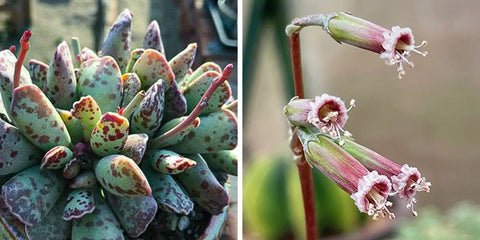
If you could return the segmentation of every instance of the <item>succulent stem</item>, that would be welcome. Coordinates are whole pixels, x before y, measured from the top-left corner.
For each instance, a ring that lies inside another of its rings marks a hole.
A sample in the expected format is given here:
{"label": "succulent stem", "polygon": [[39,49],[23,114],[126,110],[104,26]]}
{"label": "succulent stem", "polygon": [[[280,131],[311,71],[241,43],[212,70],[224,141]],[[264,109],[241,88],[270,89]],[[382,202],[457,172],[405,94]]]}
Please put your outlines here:
{"label": "succulent stem", "polygon": [[144,98],[145,96],[145,91],[142,90],[138,92],[132,100],[123,110],[119,111],[119,114],[123,116],[128,119],[129,119],[134,110],[136,109]]}
{"label": "succulent stem", "polygon": [[81,49],[80,42],[79,38],[75,37],[74,36],[71,40],[71,42],[73,54],[74,58],[73,56],[74,67],[77,68],[79,68],[81,63],[81,59],[79,56],[80,52],[81,54]]}
{"label": "succulent stem", "polygon": [[183,130],[184,128],[189,126],[201,113],[207,106],[208,102],[217,88],[226,80],[230,79],[233,66],[232,64],[228,64],[223,70],[222,74],[213,80],[211,84],[204,94],[195,107],[185,120],[170,130],[158,137],[153,139],[158,145],[170,139]]}
{"label": "succulent stem", "polygon": [[13,89],[17,88],[20,84],[20,78],[21,68],[25,59],[25,57],[30,45],[29,41],[32,35],[31,31],[30,30],[26,30],[23,34],[21,39],[20,40],[20,52],[18,58],[18,59],[15,65],[14,78]]}

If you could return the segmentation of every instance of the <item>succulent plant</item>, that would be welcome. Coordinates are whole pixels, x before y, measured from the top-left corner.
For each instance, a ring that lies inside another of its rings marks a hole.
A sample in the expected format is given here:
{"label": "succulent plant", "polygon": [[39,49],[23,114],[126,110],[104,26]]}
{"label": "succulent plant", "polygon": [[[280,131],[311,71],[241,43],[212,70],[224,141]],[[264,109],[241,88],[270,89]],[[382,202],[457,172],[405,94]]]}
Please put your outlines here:
{"label": "succulent plant", "polygon": [[[237,146],[237,120],[228,103],[234,101],[229,83],[232,65],[227,65],[223,71],[217,64],[209,62],[192,71],[197,46],[194,42],[168,62],[165,56],[158,23],[154,20],[148,27],[143,47],[130,51],[132,13],[126,9],[118,17],[108,33],[98,54],[87,48],[80,49],[79,39],[72,39],[72,54],[66,41],[59,44],[49,65],[33,59],[28,62],[28,70],[23,65],[31,34],[28,30],[23,35],[18,59],[11,50],[0,51],[0,91],[6,114],[0,120],[0,175],[2,182],[0,209],[2,216],[18,220],[25,225],[26,235],[31,239],[120,239],[142,236],[149,226],[155,234],[162,234],[163,229],[169,232],[186,230],[200,215],[209,217],[224,213],[230,200],[224,184],[225,174],[236,174],[237,159],[232,150]],[[200,234],[190,231],[185,238],[192,238]]]}

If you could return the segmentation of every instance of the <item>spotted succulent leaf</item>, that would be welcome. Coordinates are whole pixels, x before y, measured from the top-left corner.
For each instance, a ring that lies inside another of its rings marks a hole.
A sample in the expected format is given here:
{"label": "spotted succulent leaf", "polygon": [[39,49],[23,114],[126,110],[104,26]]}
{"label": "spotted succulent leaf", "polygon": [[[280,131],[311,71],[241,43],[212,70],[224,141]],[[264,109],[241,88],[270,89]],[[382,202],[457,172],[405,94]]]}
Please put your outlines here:
{"label": "spotted succulent leaf", "polygon": [[107,112],[100,118],[92,132],[90,139],[90,145],[92,149],[97,155],[104,156],[111,154],[117,153],[121,151],[127,139],[129,130],[129,124],[128,120],[124,117],[116,113]]}
{"label": "spotted succulent leaf", "polygon": [[29,69],[31,79],[33,84],[37,85],[39,88],[43,90],[45,85],[46,85],[47,79],[47,72],[49,68],[50,67],[46,64],[38,60],[33,59],[29,61],[28,66],[28,71]]}
{"label": "spotted succulent leaf", "polygon": [[46,151],[58,145],[68,146],[71,141],[68,131],[59,114],[49,100],[37,86],[32,84],[27,84],[16,88],[14,91],[11,106],[11,114],[16,125],[22,132],[24,136],[40,149]]}
{"label": "spotted succulent leaf", "polygon": [[86,171],[81,173],[71,180],[70,184],[69,182],[69,187],[73,189],[88,188],[94,186],[97,181],[96,180],[95,173],[92,171]]}
{"label": "spotted succulent leaf", "polygon": [[81,171],[81,162],[78,158],[74,158],[66,164],[63,169],[63,175],[65,179],[72,179],[76,177]]}
{"label": "spotted succulent leaf", "polygon": [[169,89],[166,90],[165,95],[165,100],[164,121],[172,120],[171,119],[180,117],[186,114],[187,110],[187,101],[185,97],[182,93],[180,89],[175,81],[173,81]]}
{"label": "spotted succulent leaf", "polygon": [[149,145],[153,148],[162,148],[174,145],[182,141],[184,137],[190,133],[193,129],[197,128],[200,124],[200,118],[198,117],[190,124],[177,133],[175,136],[170,139],[166,141],[162,142],[159,141],[161,136],[185,120],[188,117],[179,117],[181,118],[176,118],[169,121],[162,125],[158,132],[158,137],[151,140]]}
{"label": "spotted succulent leaf", "polygon": [[149,138],[147,134],[142,133],[140,134],[132,134],[128,135],[127,139],[123,148],[120,153],[123,155],[128,157],[135,161],[135,163],[139,164],[143,157],[147,148],[147,144]]}
{"label": "spotted succulent leaf", "polygon": [[195,43],[191,43],[182,51],[179,53],[169,61],[169,64],[173,71],[175,75],[175,81],[180,82],[187,74],[192,65],[195,58],[197,48],[197,44]]}
{"label": "spotted succulent leaf", "polygon": [[159,80],[148,89],[145,95],[138,108],[133,112],[131,124],[132,125],[131,130],[134,133],[145,133],[149,136],[151,136],[157,131],[160,126],[163,117],[164,103],[165,98],[164,93],[164,80]]}
{"label": "spotted succulent leaf", "polygon": [[98,58],[97,54],[92,50],[87,47],[84,47],[81,52],[80,55],[80,59],[82,63],[87,61],[91,59],[95,59]]}
{"label": "spotted succulent leaf", "polygon": [[130,58],[129,60],[126,68],[125,73],[132,73],[134,65],[143,53],[144,53],[145,49],[141,48],[139,48],[132,50],[130,54]]}
{"label": "spotted succulent leaf", "polygon": [[165,84],[164,88],[169,89],[172,83],[175,79],[175,76],[170,66],[164,56],[159,52],[153,49],[146,49],[142,55],[138,59],[133,67],[133,72],[137,74],[141,81],[142,85],[142,89],[146,90],[160,79],[164,80]]}
{"label": "spotted succulent leaf", "polygon": [[151,195],[152,192],[148,181],[142,171],[132,159],[122,155],[110,155],[100,159],[95,168],[95,174],[99,183],[103,186],[104,189],[115,195],[126,197],[137,197]]}
{"label": "spotted succulent leaf", "polygon": [[25,226],[25,232],[28,238],[32,240],[36,239],[49,240],[53,240],[66,239],[70,238],[71,234],[71,222],[62,219],[62,213],[65,206],[65,198],[63,197],[56,202],[54,207],[50,210],[46,216],[42,218],[40,222],[39,222],[33,226]]}
{"label": "spotted succulent leaf", "polygon": [[53,207],[62,194],[66,185],[66,181],[61,176],[58,172],[52,171],[46,171],[40,170],[39,165],[35,165],[14,176],[2,186],[2,196],[6,204],[9,208],[12,214],[16,216],[24,225],[32,226],[38,223]]}
{"label": "spotted succulent leaf", "polygon": [[213,153],[208,153],[202,154],[202,156],[207,163],[210,169],[214,171],[219,171],[227,173],[233,175],[237,176],[238,168],[238,157],[236,153],[234,151],[224,150],[225,151],[220,151]]}
{"label": "spotted succulent leaf", "polygon": [[80,120],[73,116],[72,112],[70,111],[59,109],[57,107],[57,111],[67,128],[67,130],[71,138],[71,142],[74,143],[80,142],[84,138],[83,133],[83,128],[82,123]]}
{"label": "spotted succulent leaf", "polygon": [[96,101],[90,96],[83,96],[78,101],[73,104],[73,108],[71,111],[72,116],[78,119],[82,125],[83,133],[83,138],[88,141],[91,135],[91,134],[102,114],[101,110]]}
{"label": "spotted succulent leaf", "polygon": [[149,161],[153,169],[162,173],[171,174],[171,175],[180,173],[186,170],[195,166],[196,162],[172,151],[166,150],[152,150],[146,155],[146,160]]}
{"label": "spotted succulent leaf", "polygon": [[118,64],[121,70],[125,69],[129,57],[131,38],[131,26],[133,15],[128,9],[121,12],[114,22],[103,43],[100,52],[100,56],[110,56],[114,58]]}
{"label": "spotted succulent leaf", "polygon": [[77,81],[74,72],[73,64],[72,59],[69,48],[66,42],[64,41],[59,44],[50,63],[47,73],[47,79],[46,83],[45,92],[48,97],[53,105],[61,109],[70,109],[75,99]]}
{"label": "spotted succulent leaf", "polygon": [[100,58],[92,59],[82,63],[80,69],[77,90],[79,96],[85,96],[90,95],[99,105],[103,113],[104,112],[116,112],[121,102],[121,98],[123,89],[123,84],[121,78],[121,73],[119,67],[113,58],[109,56]]}
{"label": "spotted succulent leaf", "polygon": [[66,205],[63,212],[62,218],[67,221],[74,219],[80,218],[86,214],[94,212],[95,207],[95,203],[93,194],[91,189],[77,189],[69,193],[66,201]]}
{"label": "spotted succulent leaf", "polygon": [[150,223],[155,217],[158,207],[154,197],[150,196],[147,196],[135,198],[130,198],[117,196],[106,192],[105,195],[108,202],[111,208],[115,214],[120,224],[126,232],[129,237],[135,238],[142,234],[147,228]]}
{"label": "spotted succulent leaf", "polygon": [[209,71],[213,71],[219,74],[223,73],[222,72],[222,70],[219,65],[213,62],[206,62],[200,66],[194,71],[191,73],[189,77],[185,79],[181,82],[179,84],[181,87],[182,88],[186,87],[189,83],[196,79],[205,73]]}
{"label": "spotted succulent leaf", "polygon": [[73,153],[68,147],[62,146],[55,146],[46,153],[43,158],[42,161],[40,168],[43,169],[59,169],[64,167],[73,157]]}
{"label": "spotted succulent leaf", "polygon": [[139,77],[134,73],[127,73],[123,75],[122,74],[123,88],[123,92],[122,107],[126,107],[133,99],[137,93],[141,90],[141,83]]}
{"label": "spotted succulent leaf", "polygon": [[163,55],[165,55],[164,45],[162,40],[160,28],[157,21],[153,20],[149,25],[147,28],[147,31],[145,37],[144,36],[143,47],[146,49],[154,49],[161,53]]}

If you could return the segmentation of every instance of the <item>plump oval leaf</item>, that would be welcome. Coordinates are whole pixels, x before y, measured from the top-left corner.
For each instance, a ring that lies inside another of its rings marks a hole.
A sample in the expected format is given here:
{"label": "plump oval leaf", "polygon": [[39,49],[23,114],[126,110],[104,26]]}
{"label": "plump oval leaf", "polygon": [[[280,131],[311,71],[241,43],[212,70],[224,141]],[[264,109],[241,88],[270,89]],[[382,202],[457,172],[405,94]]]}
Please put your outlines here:
{"label": "plump oval leaf", "polygon": [[97,155],[104,156],[120,152],[123,148],[127,139],[129,130],[129,124],[128,120],[124,117],[116,113],[106,112],[100,119],[97,123],[91,134],[90,140],[90,144],[92,149]]}

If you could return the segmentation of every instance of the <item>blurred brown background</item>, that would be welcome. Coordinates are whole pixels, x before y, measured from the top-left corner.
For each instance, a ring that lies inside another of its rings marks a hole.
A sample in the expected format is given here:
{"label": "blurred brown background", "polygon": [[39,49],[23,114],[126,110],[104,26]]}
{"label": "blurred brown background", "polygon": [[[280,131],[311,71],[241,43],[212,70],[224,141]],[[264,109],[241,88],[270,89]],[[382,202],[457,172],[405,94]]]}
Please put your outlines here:
{"label": "blurred brown background", "polygon": [[[287,124],[282,114],[282,108],[291,96],[285,94],[284,80],[288,65],[284,65],[278,42],[288,42],[288,37],[276,34],[278,22],[284,26],[294,18],[317,13],[328,13],[338,11],[346,11],[388,28],[395,25],[412,28],[417,44],[426,39],[429,44],[425,49],[430,53],[426,58],[413,54],[410,59],[416,64],[414,70],[407,67],[405,77],[401,80],[397,79],[395,68],[386,65],[376,54],[344,44],[340,45],[319,28],[310,27],[303,30],[301,34],[303,70],[307,98],[327,93],[341,97],[346,103],[352,98],[356,99],[357,107],[349,113],[350,118],[346,127],[360,143],[397,162],[417,166],[425,177],[432,182],[431,194],[417,193],[419,207],[431,205],[444,209],[452,207],[457,201],[470,200],[480,204],[480,180],[478,172],[480,168],[480,129],[477,125],[480,121],[480,35],[479,20],[480,2],[471,0],[455,2],[443,0],[408,1],[324,1],[306,0],[302,1],[286,1],[284,14],[259,26],[258,51],[255,57],[244,55],[244,61],[252,62],[251,74],[245,89],[251,91],[246,101],[249,109],[245,110],[244,162],[244,174],[248,174],[252,159],[279,153],[289,154],[287,139]],[[254,1],[246,0],[244,4],[244,39],[248,38],[247,29]],[[271,5],[271,11],[277,6]]]}

